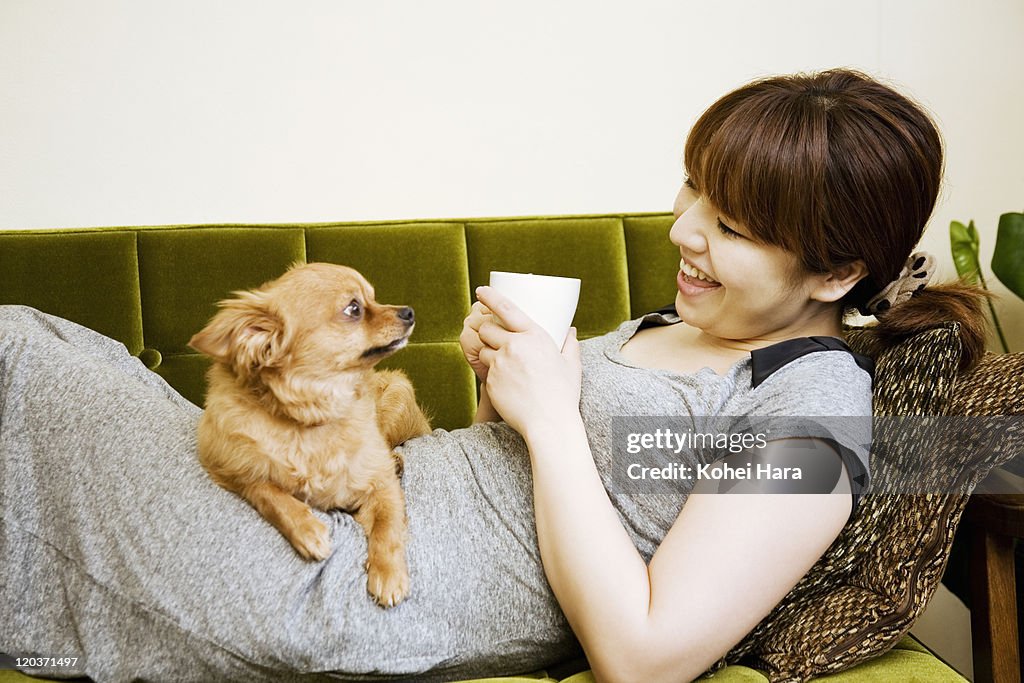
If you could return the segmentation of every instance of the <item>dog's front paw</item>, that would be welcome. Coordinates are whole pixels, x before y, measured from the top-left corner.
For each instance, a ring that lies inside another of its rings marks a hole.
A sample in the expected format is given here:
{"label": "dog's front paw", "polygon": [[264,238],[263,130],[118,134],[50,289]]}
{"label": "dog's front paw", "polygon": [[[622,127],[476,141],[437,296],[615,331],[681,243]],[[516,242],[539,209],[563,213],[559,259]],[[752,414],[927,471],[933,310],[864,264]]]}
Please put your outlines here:
{"label": "dog's front paw", "polygon": [[404,562],[398,563],[381,563],[367,565],[367,589],[381,607],[393,607],[400,603],[409,593],[409,575]]}
{"label": "dog's front paw", "polygon": [[331,539],[327,525],[320,520],[310,512],[306,518],[295,524],[289,539],[296,551],[306,560],[319,561],[326,559],[331,553]]}

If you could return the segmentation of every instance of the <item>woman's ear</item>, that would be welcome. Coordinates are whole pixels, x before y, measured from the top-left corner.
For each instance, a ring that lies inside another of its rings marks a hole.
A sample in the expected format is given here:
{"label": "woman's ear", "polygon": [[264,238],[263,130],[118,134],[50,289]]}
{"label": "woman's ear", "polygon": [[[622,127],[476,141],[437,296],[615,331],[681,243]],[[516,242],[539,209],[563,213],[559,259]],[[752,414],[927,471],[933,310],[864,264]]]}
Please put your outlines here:
{"label": "woman's ear", "polygon": [[832,303],[840,300],[862,279],[868,275],[868,270],[864,261],[859,259],[844,265],[840,266],[831,272],[815,276],[816,281],[811,292],[811,299],[826,303]]}

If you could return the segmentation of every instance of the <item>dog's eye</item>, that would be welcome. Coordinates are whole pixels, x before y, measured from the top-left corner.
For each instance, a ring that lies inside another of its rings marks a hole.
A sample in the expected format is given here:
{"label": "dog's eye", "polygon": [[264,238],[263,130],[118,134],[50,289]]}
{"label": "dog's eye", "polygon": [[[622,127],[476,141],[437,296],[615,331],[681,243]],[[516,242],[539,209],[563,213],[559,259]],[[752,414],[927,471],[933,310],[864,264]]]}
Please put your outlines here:
{"label": "dog's eye", "polygon": [[354,319],[360,318],[362,314],[362,308],[360,303],[356,300],[352,300],[344,310],[343,308],[343,314],[348,317]]}

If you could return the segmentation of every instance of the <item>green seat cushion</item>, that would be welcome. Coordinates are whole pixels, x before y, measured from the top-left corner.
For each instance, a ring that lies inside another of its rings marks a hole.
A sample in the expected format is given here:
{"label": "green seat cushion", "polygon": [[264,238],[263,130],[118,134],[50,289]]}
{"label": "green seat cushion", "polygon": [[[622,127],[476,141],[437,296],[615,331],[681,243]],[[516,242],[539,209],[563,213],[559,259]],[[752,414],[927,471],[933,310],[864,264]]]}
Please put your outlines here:
{"label": "green seat cushion", "polygon": [[[400,368],[408,374],[416,389],[416,399],[430,417],[432,427],[449,430],[468,425],[472,420],[476,408],[474,376],[464,359],[459,344],[455,342],[415,343],[380,363],[379,368]],[[197,405],[202,406],[206,388],[205,374],[210,364],[206,357],[196,354],[181,354],[164,357],[153,369],[181,394]]]}
{"label": "green seat cushion", "polygon": [[[206,372],[210,365],[209,359],[197,353],[163,356],[158,364],[149,368],[158,374],[180,394],[185,398],[198,406],[203,407],[206,390]],[[148,360],[145,353],[143,357],[144,362]]]}
{"label": "green seat cushion", "polygon": [[674,221],[673,216],[669,215],[625,217],[623,221],[627,262],[628,266],[631,319],[672,303],[677,293],[676,276],[679,270],[680,249],[669,241],[669,231]]}
{"label": "green seat cushion", "polygon": [[[160,374],[184,396],[198,405],[204,405],[206,359],[188,347],[189,338],[204,327],[217,310],[215,303],[230,296],[233,291],[254,288],[281,275],[291,264],[305,260],[304,231],[300,228],[268,228],[241,226],[140,230],[138,234],[139,276],[144,326],[147,365]],[[161,359],[157,366],[148,361],[155,357],[155,350]]]}
{"label": "green seat cushion", "polygon": [[131,354],[138,354],[143,348],[143,326],[139,302],[139,286],[135,231],[102,230],[98,231],[45,231],[26,233],[13,232],[3,233],[0,251],[0,303],[25,305],[76,322],[124,343]]}
{"label": "green seat cushion", "polygon": [[501,220],[466,224],[470,287],[474,288],[488,283],[490,271],[519,272],[579,278],[582,282],[579,304],[574,322],[581,339],[604,333],[630,317],[629,293],[622,222],[618,217],[556,218],[541,220]]}
{"label": "green seat cushion", "polygon": [[253,288],[279,276],[293,263],[305,260],[304,232],[298,228],[261,228],[240,226],[139,231],[138,238],[141,294],[146,346],[157,350],[164,356],[192,352],[187,346],[189,339],[205,325],[216,311],[216,302],[229,297],[233,291]]}
{"label": "green seat cushion", "polygon": [[462,223],[419,223],[355,224],[335,226],[313,226],[306,229],[307,260],[335,263],[355,268],[373,285],[377,300],[383,303],[411,306],[415,310],[416,324],[409,346],[381,363],[380,368],[399,368],[407,373],[415,386],[417,399],[427,412],[434,428],[453,429],[470,424],[476,408],[475,377],[464,359],[458,341],[471,301],[466,260],[465,232]]}
{"label": "green seat cushion", "polygon": [[352,225],[307,228],[307,260],[335,263],[355,268],[374,286],[376,299],[382,303],[411,306],[415,309],[416,325],[410,343],[457,341],[471,302],[466,261],[465,233],[461,223],[402,223],[382,225]]}
{"label": "green seat cushion", "polygon": [[427,413],[432,427],[448,430],[466,426],[471,423],[476,409],[475,376],[465,360],[458,342],[415,342],[379,364],[379,368],[399,368],[406,372],[415,387],[416,400]]}
{"label": "green seat cushion", "polygon": [[373,285],[377,300],[384,303],[412,306],[416,311],[416,325],[411,343],[459,340],[463,320],[469,312],[470,301],[469,276],[466,270],[466,238],[462,223],[398,223],[385,225],[342,225],[331,227],[311,227],[306,230],[306,253],[309,261],[325,261],[355,268]]}

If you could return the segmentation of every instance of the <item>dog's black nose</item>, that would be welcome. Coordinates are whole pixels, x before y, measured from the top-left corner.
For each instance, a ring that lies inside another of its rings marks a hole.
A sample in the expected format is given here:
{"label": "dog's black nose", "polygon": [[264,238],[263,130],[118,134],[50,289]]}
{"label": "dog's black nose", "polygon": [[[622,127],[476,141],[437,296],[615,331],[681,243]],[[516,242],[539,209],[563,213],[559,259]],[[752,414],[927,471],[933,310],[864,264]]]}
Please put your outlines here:
{"label": "dog's black nose", "polygon": [[414,309],[410,307],[404,307],[399,310],[397,314],[400,319],[410,324],[414,322]]}

